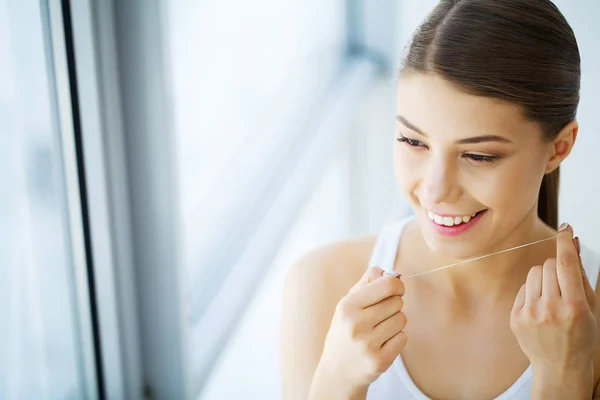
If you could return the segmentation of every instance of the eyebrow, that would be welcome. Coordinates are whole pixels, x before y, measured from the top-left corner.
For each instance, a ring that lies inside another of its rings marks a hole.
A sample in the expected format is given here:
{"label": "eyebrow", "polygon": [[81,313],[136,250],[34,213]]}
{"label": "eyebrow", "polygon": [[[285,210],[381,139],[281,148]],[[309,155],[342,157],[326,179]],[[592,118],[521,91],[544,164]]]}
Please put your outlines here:
{"label": "eyebrow", "polygon": [[[455,142],[458,144],[473,144],[489,142],[514,143],[507,138],[501,136],[495,135],[483,135],[479,136],[471,137],[460,139]],[[425,137],[429,137],[425,133],[418,128],[401,115],[396,115],[397,120],[408,128],[416,132]]]}

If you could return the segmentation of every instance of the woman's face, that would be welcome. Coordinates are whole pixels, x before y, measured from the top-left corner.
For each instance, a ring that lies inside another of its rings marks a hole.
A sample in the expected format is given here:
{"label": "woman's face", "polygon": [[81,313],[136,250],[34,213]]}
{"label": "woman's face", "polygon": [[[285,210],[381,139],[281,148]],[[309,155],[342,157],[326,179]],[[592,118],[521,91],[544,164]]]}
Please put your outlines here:
{"label": "woman's face", "polygon": [[432,250],[450,258],[461,259],[484,253],[497,246],[517,229],[536,221],[538,192],[552,154],[548,143],[544,141],[538,124],[526,120],[517,106],[482,97],[465,94],[436,75],[410,73],[402,76],[398,84],[397,120],[396,139],[394,146],[394,175],[419,221],[425,241]]}

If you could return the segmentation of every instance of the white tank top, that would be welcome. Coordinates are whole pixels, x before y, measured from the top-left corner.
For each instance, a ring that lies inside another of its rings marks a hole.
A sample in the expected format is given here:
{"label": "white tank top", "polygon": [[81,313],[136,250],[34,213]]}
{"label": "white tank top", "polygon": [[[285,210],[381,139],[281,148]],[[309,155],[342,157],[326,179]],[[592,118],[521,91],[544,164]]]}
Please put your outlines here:
{"label": "white tank top", "polygon": [[[366,400],[431,400],[415,384],[409,374],[400,355],[399,355],[387,371],[371,384],[368,390]],[[377,266],[386,271],[392,271],[395,263],[399,241],[404,228],[415,216],[411,215],[393,223],[385,225],[382,229],[378,237],[369,262],[369,267]],[[528,400],[531,386],[532,373],[530,365],[521,376],[504,392],[494,400]],[[595,289],[600,269],[600,254],[588,249],[580,240],[580,254],[583,266],[593,288]]]}

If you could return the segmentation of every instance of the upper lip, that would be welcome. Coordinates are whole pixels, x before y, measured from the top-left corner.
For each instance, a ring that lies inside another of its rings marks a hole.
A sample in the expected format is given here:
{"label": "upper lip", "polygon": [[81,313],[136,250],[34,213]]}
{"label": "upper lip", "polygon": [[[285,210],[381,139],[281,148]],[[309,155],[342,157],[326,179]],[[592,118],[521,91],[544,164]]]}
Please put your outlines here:
{"label": "upper lip", "polygon": [[456,217],[471,216],[475,214],[480,211],[471,213],[457,214],[450,214],[440,213],[430,209],[426,209],[426,211],[431,212],[436,215],[438,215],[441,217]]}

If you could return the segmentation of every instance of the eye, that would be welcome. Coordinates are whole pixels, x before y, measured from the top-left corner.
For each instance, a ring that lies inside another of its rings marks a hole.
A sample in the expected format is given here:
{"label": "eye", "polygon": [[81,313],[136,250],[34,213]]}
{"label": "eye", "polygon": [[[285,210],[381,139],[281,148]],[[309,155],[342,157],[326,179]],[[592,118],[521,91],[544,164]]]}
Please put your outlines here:
{"label": "eye", "polygon": [[488,156],[476,154],[465,154],[464,156],[465,158],[469,158],[479,163],[492,163],[496,161],[499,157],[495,156]]}
{"label": "eye", "polygon": [[413,147],[425,147],[425,145],[421,142],[420,141],[408,138],[401,135],[400,136],[402,137],[398,138],[397,137],[398,142],[405,143],[410,146]]}

